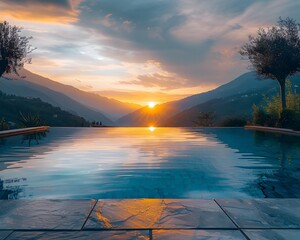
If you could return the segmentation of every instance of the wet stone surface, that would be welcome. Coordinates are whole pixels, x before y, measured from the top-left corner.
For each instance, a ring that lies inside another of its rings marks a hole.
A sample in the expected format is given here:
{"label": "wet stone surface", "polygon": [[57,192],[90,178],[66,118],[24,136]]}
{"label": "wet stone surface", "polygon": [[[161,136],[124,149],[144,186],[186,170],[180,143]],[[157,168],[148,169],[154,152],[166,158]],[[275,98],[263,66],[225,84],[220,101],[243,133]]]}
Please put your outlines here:
{"label": "wet stone surface", "polygon": [[300,230],[286,229],[273,229],[271,230],[244,230],[244,232],[250,240],[258,240],[256,239],[263,240],[299,240],[300,238]]}
{"label": "wet stone surface", "polygon": [[[213,200],[191,199],[124,199],[122,200],[5,200],[0,201],[0,240],[25,239],[23,240],[48,239],[127,239],[180,240],[201,239],[226,240],[248,239],[253,240],[300,240],[300,199],[221,199]],[[237,224],[238,230],[232,221]]]}
{"label": "wet stone surface", "polygon": [[0,240],[3,240],[13,232],[11,231],[0,231]]}
{"label": "wet stone surface", "polygon": [[6,240],[21,240],[19,239],[26,240],[67,240],[71,239],[82,240],[88,240],[86,239],[93,240],[122,240],[126,239],[131,240],[148,240],[150,239],[149,235],[149,231],[145,230],[143,231],[82,231],[56,232],[52,231],[46,232],[15,232]]}
{"label": "wet stone surface", "polygon": [[96,202],[95,200],[20,200],[12,201],[0,200],[0,229],[5,230],[32,230],[30,229],[39,230],[80,230],[85,222]]}
{"label": "wet stone surface", "polygon": [[235,226],[226,215],[213,200],[193,200],[151,199],[125,200],[99,200],[87,222],[84,227],[84,229],[162,229],[174,229],[207,228],[225,228],[234,229]]}
{"label": "wet stone surface", "polygon": [[246,239],[240,231],[236,230],[155,230],[157,231],[153,231],[153,240],[188,240],[201,239],[220,240],[246,240]]}
{"label": "wet stone surface", "polygon": [[300,199],[217,199],[217,201],[220,205],[237,225],[241,228],[300,228]]}

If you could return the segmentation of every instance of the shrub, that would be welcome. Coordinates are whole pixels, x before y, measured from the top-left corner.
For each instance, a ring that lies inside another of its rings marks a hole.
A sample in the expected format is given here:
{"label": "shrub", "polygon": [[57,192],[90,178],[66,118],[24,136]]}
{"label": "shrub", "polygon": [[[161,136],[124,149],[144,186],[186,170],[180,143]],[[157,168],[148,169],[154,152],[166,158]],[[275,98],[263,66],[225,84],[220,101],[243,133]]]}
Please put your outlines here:
{"label": "shrub", "polygon": [[0,118],[0,131],[7,130],[9,129],[9,125],[3,117],[1,120]]}
{"label": "shrub", "polygon": [[193,121],[196,126],[203,127],[212,127],[213,125],[214,119],[215,117],[213,112],[200,112],[199,116],[197,117],[196,121]]}
{"label": "shrub", "polygon": [[228,118],[222,121],[221,126],[226,127],[244,127],[247,123],[248,122],[244,119],[240,118],[235,117],[237,118]]}
{"label": "shrub", "polygon": [[25,115],[20,112],[20,118],[21,116],[20,122],[20,126],[23,127],[27,128],[30,127],[36,127],[44,125],[39,116],[37,115],[33,115],[30,113],[27,115]]}
{"label": "shrub", "polygon": [[295,130],[299,130],[300,120],[300,95],[294,92],[293,91],[291,82],[287,80],[287,108],[281,112],[280,101],[280,96],[278,95],[273,96],[269,97],[264,96],[265,104],[262,108],[260,108],[254,104],[253,108],[253,124],[258,125],[264,126],[275,127],[290,128]]}
{"label": "shrub", "polygon": [[281,117],[278,122],[278,127],[287,128],[289,128],[295,130],[300,130],[300,113],[290,109],[286,109],[282,111],[281,116]]}
{"label": "shrub", "polygon": [[262,109],[255,105],[253,105],[253,124],[256,125],[260,125],[264,126],[266,122],[267,116],[266,112]]}
{"label": "shrub", "polygon": [[[273,116],[279,120],[281,113],[281,104],[280,95],[278,94],[270,97],[264,96],[265,105],[263,107],[266,113],[273,115]],[[287,109],[291,109],[299,112],[300,110],[300,95],[294,92],[295,90],[293,89],[291,81],[288,80],[286,84],[287,89],[286,93]]]}
{"label": "shrub", "polygon": [[256,125],[272,127],[274,127],[276,126],[279,119],[280,118],[276,115],[278,114],[270,113],[266,112],[265,110],[258,107],[259,106],[254,105],[253,108],[253,124]]}

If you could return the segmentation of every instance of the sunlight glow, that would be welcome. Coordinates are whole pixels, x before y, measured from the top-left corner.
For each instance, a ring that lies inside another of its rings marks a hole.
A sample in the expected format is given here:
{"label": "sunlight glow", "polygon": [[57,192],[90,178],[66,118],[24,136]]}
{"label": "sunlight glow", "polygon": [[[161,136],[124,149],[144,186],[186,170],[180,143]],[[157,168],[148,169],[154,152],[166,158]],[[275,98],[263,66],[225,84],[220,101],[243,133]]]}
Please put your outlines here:
{"label": "sunlight glow", "polygon": [[154,102],[153,102],[149,102],[148,105],[149,108],[153,108],[158,104]]}
{"label": "sunlight glow", "polygon": [[154,132],[156,128],[154,126],[150,126],[149,129],[151,132]]}

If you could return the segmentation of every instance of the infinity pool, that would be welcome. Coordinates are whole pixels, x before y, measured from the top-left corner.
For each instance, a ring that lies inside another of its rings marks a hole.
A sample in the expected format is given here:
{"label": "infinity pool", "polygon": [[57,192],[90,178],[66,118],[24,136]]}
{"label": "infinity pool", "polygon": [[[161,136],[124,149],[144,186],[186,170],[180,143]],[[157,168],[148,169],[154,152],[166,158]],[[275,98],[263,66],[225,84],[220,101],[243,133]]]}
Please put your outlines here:
{"label": "infinity pool", "polygon": [[51,128],[49,132],[37,142],[34,138],[31,142],[22,136],[3,139],[0,143],[0,198],[17,199],[29,198],[64,199],[94,198],[99,199],[132,198],[263,198],[267,197],[278,198],[287,198],[300,197],[300,138],[262,133],[236,128],[213,128],[209,129],[191,128]]}

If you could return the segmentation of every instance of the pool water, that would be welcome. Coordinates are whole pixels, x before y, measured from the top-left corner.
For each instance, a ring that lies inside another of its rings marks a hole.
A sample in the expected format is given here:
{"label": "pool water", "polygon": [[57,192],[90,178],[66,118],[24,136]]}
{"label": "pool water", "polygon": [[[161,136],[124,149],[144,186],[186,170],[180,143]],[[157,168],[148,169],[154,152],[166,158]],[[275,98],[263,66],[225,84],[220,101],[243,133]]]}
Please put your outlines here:
{"label": "pool water", "polygon": [[0,140],[0,199],[78,199],[88,198],[105,199],[128,198],[262,198],[268,197],[277,198],[287,198],[300,197],[300,142],[298,137],[286,136],[245,130],[240,128],[150,128],[51,128],[46,136],[30,140],[23,136],[7,138]]}

